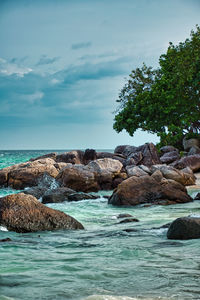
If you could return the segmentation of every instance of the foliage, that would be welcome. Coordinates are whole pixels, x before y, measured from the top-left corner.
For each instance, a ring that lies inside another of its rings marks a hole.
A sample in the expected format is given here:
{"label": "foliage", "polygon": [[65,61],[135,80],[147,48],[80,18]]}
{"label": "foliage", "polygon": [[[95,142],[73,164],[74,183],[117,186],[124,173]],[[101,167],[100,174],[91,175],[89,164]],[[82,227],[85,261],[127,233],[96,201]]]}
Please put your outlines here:
{"label": "foliage", "polygon": [[118,103],[120,104],[116,113],[113,127],[118,133],[124,129],[132,136],[138,128],[152,133],[156,133],[160,137],[162,145],[171,144],[180,147],[180,142],[185,134],[191,132],[196,133],[200,133],[200,27],[196,25],[196,31],[191,31],[190,39],[186,39],[184,43],[180,43],[176,46],[170,43],[166,54],[161,55],[159,61],[160,67],[156,70],[143,64],[142,68],[137,68],[132,71],[127,82],[119,95]]}

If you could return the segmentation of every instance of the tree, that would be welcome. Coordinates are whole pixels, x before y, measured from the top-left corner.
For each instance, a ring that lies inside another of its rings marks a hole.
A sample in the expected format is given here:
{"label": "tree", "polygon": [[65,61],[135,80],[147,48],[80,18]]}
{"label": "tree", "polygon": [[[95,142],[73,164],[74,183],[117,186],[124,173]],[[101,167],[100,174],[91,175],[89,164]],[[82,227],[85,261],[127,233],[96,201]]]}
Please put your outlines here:
{"label": "tree", "polygon": [[118,133],[124,129],[132,136],[138,128],[152,133],[156,133],[161,139],[161,144],[172,144],[179,146],[183,136],[189,133],[200,134],[200,27],[196,25],[196,31],[191,31],[190,38],[181,43],[176,46],[170,42],[166,54],[161,55],[159,61],[160,67],[156,70],[143,64],[142,68],[138,68],[132,71],[127,82],[121,91],[117,102],[120,104],[116,113],[113,127]]}

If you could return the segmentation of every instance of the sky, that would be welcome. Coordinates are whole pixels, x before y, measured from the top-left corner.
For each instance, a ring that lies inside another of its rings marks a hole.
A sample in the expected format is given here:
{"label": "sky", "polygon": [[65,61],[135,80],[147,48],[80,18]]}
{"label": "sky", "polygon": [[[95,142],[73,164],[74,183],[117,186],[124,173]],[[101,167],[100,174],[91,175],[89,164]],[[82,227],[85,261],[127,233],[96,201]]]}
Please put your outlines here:
{"label": "sky", "polygon": [[0,0],[0,149],[84,149],[88,148],[101,149],[113,149],[116,145],[127,144],[138,146],[147,142],[157,143],[159,139],[155,136],[138,130],[132,138],[124,131],[118,134],[113,129],[114,112],[117,107],[116,100],[132,69],[142,66],[143,62],[154,67],[158,66],[159,56],[166,51],[170,41],[176,44],[186,39],[196,24],[200,24],[200,0],[50,0]]}

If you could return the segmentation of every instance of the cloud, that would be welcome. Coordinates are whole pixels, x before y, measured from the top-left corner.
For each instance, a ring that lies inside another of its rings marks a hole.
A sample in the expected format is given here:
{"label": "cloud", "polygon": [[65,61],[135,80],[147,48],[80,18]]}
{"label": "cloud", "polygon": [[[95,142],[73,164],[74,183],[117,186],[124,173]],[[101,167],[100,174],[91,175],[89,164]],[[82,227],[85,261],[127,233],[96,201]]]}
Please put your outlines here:
{"label": "cloud", "polygon": [[72,44],[71,49],[73,50],[77,50],[83,48],[87,48],[91,47],[92,43],[90,42],[81,42],[83,43],[78,43]]}
{"label": "cloud", "polygon": [[24,77],[24,75],[29,73],[33,71],[31,68],[20,66],[18,64],[14,63],[7,62],[5,59],[0,58],[0,74],[7,75],[5,76],[10,76],[14,74],[18,76],[19,77]]}
{"label": "cloud", "polygon": [[124,58],[117,58],[119,59],[104,62],[92,63],[86,63],[79,65],[72,65],[65,69],[60,71],[53,75],[59,80],[60,79],[65,84],[72,84],[78,81],[83,80],[99,80],[103,78],[111,77],[115,77],[120,75],[127,74],[128,71],[129,73],[129,68],[127,68],[127,61],[128,63],[130,58],[126,57],[122,57]]}
{"label": "cloud", "polygon": [[48,58],[47,55],[42,55],[39,60],[37,64],[35,65],[37,66],[42,65],[53,64],[54,62],[59,60],[61,58],[59,57]]}

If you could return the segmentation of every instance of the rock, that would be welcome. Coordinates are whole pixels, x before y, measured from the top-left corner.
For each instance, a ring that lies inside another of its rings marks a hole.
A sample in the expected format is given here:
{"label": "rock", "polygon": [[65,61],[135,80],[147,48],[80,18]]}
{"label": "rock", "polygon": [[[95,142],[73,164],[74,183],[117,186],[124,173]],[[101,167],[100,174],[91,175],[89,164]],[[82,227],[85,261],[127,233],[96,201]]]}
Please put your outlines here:
{"label": "rock", "polygon": [[102,159],[97,159],[96,161],[92,161],[87,165],[96,172],[98,173],[105,170],[111,173],[120,173],[121,170],[123,166],[121,162],[110,158],[106,158]]}
{"label": "rock", "polygon": [[6,239],[0,239],[0,242],[8,242],[13,241],[9,238],[4,238]]}
{"label": "rock", "polygon": [[136,167],[136,165],[141,163],[143,159],[143,155],[141,151],[139,152],[138,152],[130,154],[126,160],[125,166],[126,164],[126,166],[131,165],[135,165]]}
{"label": "rock", "polygon": [[173,162],[179,159],[180,158],[180,154],[176,151],[173,151],[165,153],[160,157],[160,161],[163,163],[164,163],[168,164]]}
{"label": "rock", "polygon": [[200,192],[198,193],[197,194],[194,199],[195,200],[200,200]]}
{"label": "rock", "polygon": [[160,163],[160,161],[157,150],[154,144],[152,143],[147,143],[143,145],[138,147],[131,146],[127,146],[124,150],[122,154],[127,158],[125,165],[131,165],[129,164],[138,165],[144,165],[148,167],[152,166],[152,165]]}
{"label": "rock", "polygon": [[47,190],[47,188],[45,187],[41,187],[37,186],[35,187],[27,188],[23,191],[25,195],[26,194],[31,195],[38,199],[39,199],[44,195]]}
{"label": "rock", "polygon": [[198,154],[200,154],[200,148],[196,146],[192,146],[194,147],[191,147],[188,153],[188,156]]}
{"label": "rock", "polygon": [[147,173],[141,168],[139,167],[141,166],[127,166],[126,169],[128,177],[134,176],[138,177],[143,176],[145,176],[149,174]]}
{"label": "rock", "polygon": [[96,150],[92,149],[86,149],[83,156],[83,164],[87,165],[89,162],[97,159],[97,155]]}
{"label": "rock", "polygon": [[163,204],[163,205],[179,203],[184,203],[192,201],[192,198],[188,195],[186,190],[184,186],[177,182],[171,180],[163,179],[160,183],[155,180],[152,176],[147,175],[140,177],[135,177],[133,176],[125,180],[120,184],[118,186],[109,199],[107,203],[119,206],[132,206],[140,204],[148,203],[155,204]]}
{"label": "rock", "polygon": [[84,152],[80,150],[72,150],[74,151],[66,152],[56,156],[56,162],[60,162],[76,164],[81,164],[83,161]]}
{"label": "rock", "polygon": [[5,226],[8,230],[21,233],[41,231],[47,230],[70,229],[83,229],[83,225],[70,216],[63,212],[52,209],[42,204],[34,197],[30,195],[25,195],[24,193],[15,194],[9,195],[0,199],[0,225]]}
{"label": "rock", "polygon": [[68,197],[68,201],[79,201],[88,199],[92,199],[94,200],[100,198],[99,196],[86,193],[82,193],[82,192],[80,193],[74,193],[69,195]]}
{"label": "rock", "polygon": [[97,159],[109,158],[120,161],[123,165],[125,161],[125,157],[123,155],[119,154],[115,154],[108,152],[97,152]]}
{"label": "rock", "polygon": [[137,232],[139,230],[132,228],[126,228],[128,229],[124,229],[122,230],[128,233],[131,232]]}
{"label": "rock", "polygon": [[127,218],[125,219],[120,221],[118,224],[126,223],[135,222],[139,222],[139,220],[135,218]]}
{"label": "rock", "polygon": [[123,156],[127,158],[132,154],[140,151],[136,150],[138,149],[138,147],[127,145],[128,146],[124,147],[124,149],[122,153]]}
{"label": "rock", "polygon": [[68,187],[76,191],[86,192],[90,192],[92,191],[94,192],[99,190],[100,188],[97,181],[97,176],[94,171],[94,169],[90,168],[88,164],[87,166],[81,165],[73,165],[69,164],[63,169],[62,169],[57,177],[57,179],[60,183],[62,185],[66,187]]}
{"label": "rock", "polygon": [[194,146],[200,147],[200,140],[195,138],[188,139],[184,138],[183,141],[183,146],[185,151],[189,151],[192,147],[196,147]]}
{"label": "rock", "polygon": [[186,168],[186,172],[181,171],[183,170],[178,170],[168,165],[153,165],[151,169],[152,171],[157,170],[159,170],[166,179],[171,179],[176,181],[186,186],[189,185],[194,185],[196,179],[192,171],[190,173],[188,168],[187,170]]}
{"label": "rock", "polygon": [[151,176],[153,178],[158,182],[161,182],[163,179],[163,175],[161,171],[160,170],[156,170]]}
{"label": "rock", "polygon": [[121,214],[120,214],[116,217],[119,218],[130,218],[134,217],[130,214],[123,213]]}
{"label": "rock", "polygon": [[164,154],[170,152],[175,152],[173,151],[179,152],[178,149],[173,146],[169,146],[171,145],[167,146],[164,146],[160,148],[161,153]]}
{"label": "rock", "polygon": [[127,147],[130,147],[127,145],[120,145],[116,147],[114,151],[115,154],[122,154]]}
{"label": "rock", "polygon": [[197,155],[192,155],[185,157],[181,158],[180,160],[176,161],[170,165],[172,165],[172,166],[178,169],[182,169],[188,167],[190,167],[193,172],[198,172],[196,171],[200,170],[200,154],[195,154]]}
{"label": "rock", "polygon": [[195,239],[200,238],[200,218],[198,217],[181,217],[183,218],[179,218],[172,222],[168,230],[167,234],[167,238],[170,239],[180,240]]}
{"label": "rock", "polygon": [[42,177],[46,174],[54,178],[58,175],[59,172],[55,166],[55,162],[53,159],[49,158],[44,158],[46,159],[42,159],[30,162],[31,161],[11,166],[0,171],[0,185],[4,185],[9,186],[15,189],[22,189],[26,187],[36,186],[41,177]]}
{"label": "rock", "polygon": [[60,203],[66,201],[68,201],[69,197],[69,195],[75,193],[75,191],[69,188],[65,187],[58,187],[58,188],[51,190],[45,192],[47,193],[44,193],[42,199],[42,203],[46,204],[47,203]]}
{"label": "rock", "polygon": [[32,158],[28,161],[33,161],[42,159],[46,158],[50,158],[54,160],[56,159],[57,153],[55,152],[51,152],[53,153],[49,153],[35,158]]}

